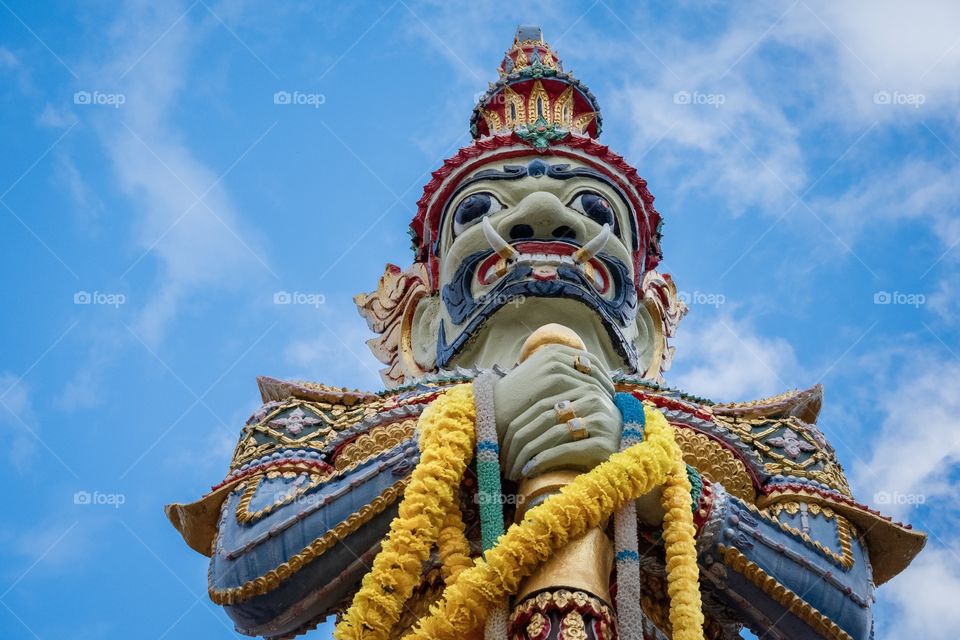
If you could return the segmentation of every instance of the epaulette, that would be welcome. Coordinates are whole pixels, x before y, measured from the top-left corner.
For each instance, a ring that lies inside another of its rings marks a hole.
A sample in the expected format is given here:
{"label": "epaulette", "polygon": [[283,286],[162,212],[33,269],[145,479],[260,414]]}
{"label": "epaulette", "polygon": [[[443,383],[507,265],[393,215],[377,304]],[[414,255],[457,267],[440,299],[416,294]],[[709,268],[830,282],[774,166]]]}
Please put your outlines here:
{"label": "epaulette", "polygon": [[[423,408],[448,386],[463,380],[463,376],[448,376],[419,382],[402,389],[373,393],[302,381],[286,381],[260,376],[257,381],[263,403],[246,422],[242,429],[226,477],[198,501],[188,504],[171,504],[166,507],[167,516],[192,548],[208,556],[216,533],[220,507],[231,491],[239,487],[245,491],[236,514],[242,521],[253,522],[307,493],[322,483],[327,483],[380,455],[384,455],[414,437],[417,419]],[[278,477],[297,478],[297,488],[267,504],[253,504],[261,481]]]}

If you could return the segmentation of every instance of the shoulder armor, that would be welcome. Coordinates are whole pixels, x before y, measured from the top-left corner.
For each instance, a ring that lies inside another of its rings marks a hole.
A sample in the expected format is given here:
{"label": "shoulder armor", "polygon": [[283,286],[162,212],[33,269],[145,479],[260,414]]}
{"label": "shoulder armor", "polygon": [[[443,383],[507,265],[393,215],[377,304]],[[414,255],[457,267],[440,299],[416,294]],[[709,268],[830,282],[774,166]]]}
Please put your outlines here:
{"label": "shoulder armor", "polygon": [[[414,437],[417,418],[423,409],[450,382],[432,381],[382,393],[376,393],[333,387],[317,383],[260,377],[257,381],[264,404],[249,418],[243,427],[226,478],[198,501],[188,504],[171,504],[166,507],[167,516],[191,548],[210,556],[221,507],[232,490],[240,484],[252,479],[246,486],[254,488],[260,485],[256,477],[301,476],[307,480],[295,493],[299,495],[350,471],[358,465],[390,450]],[[296,499],[297,495],[287,494],[278,502],[250,508],[252,496],[239,508],[239,515],[252,521],[265,516],[284,503]]]}
{"label": "shoulder armor", "polygon": [[822,405],[823,387],[819,385],[749,402],[717,403],[642,379],[620,376],[614,378],[619,389],[630,392],[660,408],[671,423],[678,427],[677,438],[687,462],[697,468],[709,481],[721,483],[730,494],[762,509],[799,501],[818,505],[844,517],[861,532],[867,544],[875,583],[881,584],[901,572],[925,545],[926,535],[890,519],[854,500],[846,478],[835,451],[815,423]]}

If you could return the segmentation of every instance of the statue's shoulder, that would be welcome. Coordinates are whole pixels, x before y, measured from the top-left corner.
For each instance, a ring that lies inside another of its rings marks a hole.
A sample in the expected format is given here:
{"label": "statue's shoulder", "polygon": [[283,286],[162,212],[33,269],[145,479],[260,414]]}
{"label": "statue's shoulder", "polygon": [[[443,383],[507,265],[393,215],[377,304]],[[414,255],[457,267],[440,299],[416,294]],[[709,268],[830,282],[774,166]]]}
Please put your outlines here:
{"label": "statue's shoulder", "polygon": [[760,510],[792,509],[801,503],[814,506],[810,508],[843,517],[862,531],[870,549],[874,579],[879,584],[900,572],[925,543],[925,535],[913,530],[907,525],[895,522],[854,498],[835,450],[816,423],[824,400],[822,384],[751,401],[720,403],[638,378],[620,378],[616,386],[659,408],[677,429],[676,436],[687,462],[697,468],[709,481],[721,483],[729,493]]}
{"label": "statue's shoulder", "polygon": [[430,375],[413,381],[407,384],[376,392],[332,386],[317,382],[297,380],[284,380],[266,376],[258,376],[257,382],[261,397],[265,405],[290,400],[330,404],[350,408],[358,407],[377,408],[397,405],[422,403],[425,398],[432,398],[450,386],[471,381],[473,376],[471,370],[460,370]]}
{"label": "statue's shoulder", "polygon": [[[221,507],[231,492],[246,487],[258,487],[272,480],[302,476],[307,480],[297,490],[305,492],[336,480],[384,459],[396,466],[417,452],[414,440],[417,419],[425,407],[449,386],[467,380],[461,376],[441,376],[386,391],[372,392],[333,386],[315,382],[261,376],[257,380],[262,403],[242,426],[226,476],[199,500],[189,504],[171,504],[166,509],[168,517],[191,547],[209,555]],[[250,521],[269,515],[290,500],[286,494],[275,500],[257,499],[264,504]]]}
{"label": "statue's shoulder", "polygon": [[756,503],[758,493],[773,479],[787,476],[809,481],[844,495],[849,495],[850,490],[842,468],[837,460],[835,451],[816,424],[823,400],[823,389],[820,384],[808,389],[788,391],[774,396],[743,402],[720,403],[648,380],[625,378],[618,382],[618,387],[659,408],[673,425],[688,428],[678,430],[677,437],[688,458],[701,460],[710,467],[723,462],[723,470],[727,471],[725,486],[733,493],[751,503]]}
{"label": "statue's shoulder", "polygon": [[[459,379],[437,378],[379,392],[371,392],[332,386],[311,381],[287,380],[261,376],[257,381],[263,403],[246,422],[230,467],[232,473],[260,463],[266,459],[289,456],[301,457],[305,451],[327,464],[339,469],[350,463],[352,447],[348,446],[362,436],[376,432],[381,446],[392,444],[395,439],[413,432],[416,419],[430,401]],[[406,428],[394,438],[383,438],[381,432],[396,431],[399,423]]]}

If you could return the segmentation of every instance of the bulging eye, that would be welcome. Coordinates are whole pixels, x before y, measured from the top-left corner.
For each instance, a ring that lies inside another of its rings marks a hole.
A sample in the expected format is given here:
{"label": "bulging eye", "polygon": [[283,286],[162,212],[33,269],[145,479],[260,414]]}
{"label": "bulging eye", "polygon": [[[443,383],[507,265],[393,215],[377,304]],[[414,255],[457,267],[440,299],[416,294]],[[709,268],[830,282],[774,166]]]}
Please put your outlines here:
{"label": "bulging eye", "polygon": [[591,191],[584,191],[577,194],[570,202],[568,206],[585,215],[600,225],[608,224],[615,228],[615,213],[613,208],[605,197],[598,193]]}
{"label": "bulging eye", "polygon": [[484,216],[492,214],[503,209],[503,205],[492,194],[485,192],[470,194],[458,204],[454,214],[454,234],[458,235],[474,224],[480,221]]}

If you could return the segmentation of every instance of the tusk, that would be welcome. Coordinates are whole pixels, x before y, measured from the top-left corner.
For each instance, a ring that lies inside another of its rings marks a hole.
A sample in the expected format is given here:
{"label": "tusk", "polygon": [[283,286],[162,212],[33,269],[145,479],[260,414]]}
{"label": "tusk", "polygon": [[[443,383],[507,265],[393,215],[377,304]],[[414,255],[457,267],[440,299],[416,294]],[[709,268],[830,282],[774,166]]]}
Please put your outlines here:
{"label": "tusk", "polygon": [[517,251],[505,240],[500,236],[490,223],[488,218],[484,217],[481,223],[484,234],[488,242],[496,253],[506,260],[514,260],[517,256]]}
{"label": "tusk", "polygon": [[573,256],[574,261],[579,264],[587,262],[603,249],[607,243],[611,234],[611,229],[609,224],[604,224],[599,234],[585,245],[576,251]]}

